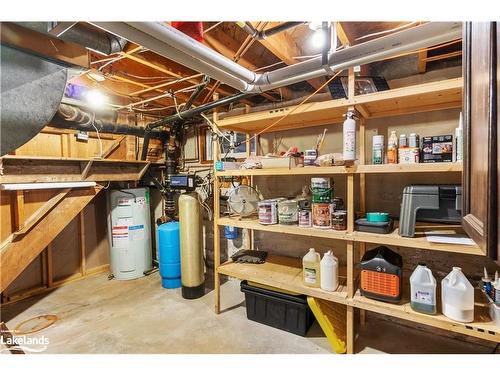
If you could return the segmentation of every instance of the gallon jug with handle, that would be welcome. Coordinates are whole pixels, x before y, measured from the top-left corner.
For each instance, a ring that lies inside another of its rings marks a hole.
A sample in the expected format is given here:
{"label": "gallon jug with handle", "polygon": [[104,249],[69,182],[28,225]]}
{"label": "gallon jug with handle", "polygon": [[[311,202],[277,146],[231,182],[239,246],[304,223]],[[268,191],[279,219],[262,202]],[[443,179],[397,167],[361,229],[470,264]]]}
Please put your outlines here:
{"label": "gallon jug with handle", "polygon": [[423,263],[419,263],[413,272],[410,278],[410,288],[411,298],[410,305],[413,310],[421,313],[430,314],[436,314],[436,288],[437,284],[431,270]]}
{"label": "gallon jug with handle", "polygon": [[312,287],[320,287],[320,255],[316,252],[314,248],[310,248],[307,254],[303,258],[303,279],[304,285]]}
{"label": "gallon jug with handle", "polygon": [[466,323],[474,321],[474,288],[462,272],[460,267],[453,267],[452,271],[442,280],[442,311],[444,315],[453,320]]}
{"label": "gallon jug with handle", "polygon": [[324,254],[322,259],[320,263],[320,283],[321,289],[328,291],[335,291],[337,288],[339,283],[338,278],[338,259],[333,255],[332,251],[328,251],[328,252]]}

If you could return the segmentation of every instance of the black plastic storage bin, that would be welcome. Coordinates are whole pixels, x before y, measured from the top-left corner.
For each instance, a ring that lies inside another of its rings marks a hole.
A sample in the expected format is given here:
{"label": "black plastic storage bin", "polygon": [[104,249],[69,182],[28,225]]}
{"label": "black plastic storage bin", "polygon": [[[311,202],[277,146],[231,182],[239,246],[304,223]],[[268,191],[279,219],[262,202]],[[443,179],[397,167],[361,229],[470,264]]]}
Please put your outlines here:
{"label": "black plastic storage bin", "polygon": [[249,285],[246,281],[241,281],[241,291],[245,294],[246,310],[248,319],[254,321],[295,334],[305,336],[315,319],[313,314],[307,303],[307,297],[302,295],[298,296],[294,296]]}

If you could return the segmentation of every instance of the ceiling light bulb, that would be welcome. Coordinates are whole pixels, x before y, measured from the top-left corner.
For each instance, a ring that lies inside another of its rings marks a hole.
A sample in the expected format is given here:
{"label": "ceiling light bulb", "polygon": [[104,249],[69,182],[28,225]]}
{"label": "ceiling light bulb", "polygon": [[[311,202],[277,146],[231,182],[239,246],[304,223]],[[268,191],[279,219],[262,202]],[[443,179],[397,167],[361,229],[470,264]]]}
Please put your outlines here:
{"label": "ceiling light bulb", "polygon": [[94,89],[87,91],[84,95],[85,98],[89,105],[94,108],[101,108],[105,105],[107,101],[107,96],[103,95],[101,91]]}
{"label": "ceiling light bulb", "polygon": [[315,31],[311,38],[311,42],[314,48],[318,49],[322,48],[325,44],[326,40],[325,34],[322,30],[318,30],[316,31]]}

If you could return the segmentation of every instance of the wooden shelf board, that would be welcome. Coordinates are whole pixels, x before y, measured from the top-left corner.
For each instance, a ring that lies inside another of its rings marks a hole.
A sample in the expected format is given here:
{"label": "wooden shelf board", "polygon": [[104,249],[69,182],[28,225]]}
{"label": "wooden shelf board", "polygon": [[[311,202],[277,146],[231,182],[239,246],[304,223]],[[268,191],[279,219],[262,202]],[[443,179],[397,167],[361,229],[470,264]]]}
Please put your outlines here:
{"label": "wooden shelf board", "polygon": [[472,323],[464,323],[456,322],[439,313],[436,315],[428,315],[416,312],[412,310],[408,299],[404,299],[400,304],[395,304],[378,301],[361,296],[359,289],[353,298],[347,302],[354,307],[386,315],[447,330],[496,342],[500,342],[500,327],[496,326],[491,320],[486,306],[476,303],[475,310],[475,321]]}
{"label": "wooden shelf board", "polygon": [[343,174],[380,173],[432,173],[453,172],[460,173],[463,169],[462,163],[421,163],[417,164],[395,164],[373,165],[338,166],[326,167],[307,167],[285,168],[251,169],[247,169],[220,171],[216,172],[216,176],[222,177],[227,176],[274,176],[309,175],[328,175]]}
{"label": "wooden shelf board", "polygon": [[219,171],[215,174],[220,177],[225,176],[276,176],[299,175],[326,175],[343,174],[354,173],[355,169],[354,167],[337,166],[331,167],[307,167],[285,168],[250,169]]}
{"label": "wooden shelf board", "polygon": [[442,163],[429,163],[407,164],[394,164],[372,165],[356,165],[356,173],[423,173],[458,172],[462,172],[463,168],[463,163],[447,162]]}
{"label": "wooden shelf board", "polygon": [[250,281],[289,291],[339,303],[346,303],[347,293],[347,288],[345,284],[345,278],[340,277],[340,284],[336,292],[331,292],[325,291],[319,288],[313,288],[303,285],[302,280],[302,272],[301,259],[271,255],[268,256],[264,264],[256,264],[236,263],[229,261],[218,267],[218,272],[222,274],[242,280]]}
{"label": "wooden shelf board", "polygon": [[298,227],[298,225],[284,225],[282,224],[266,225],[259,224],[258,219],[251,218],[236,219],[227,217],[218,219],[218,224],[222,226],[232,226],[240,228],[257,230],[278,233],[313,237],[334,239],[343,240],[349,240],[353,239],[347,234],[347,231],[340,231],[328,229],[304,228]]}
{"label": "wooden shelf board", "polygon": [[100,159],[91,159],[56,157],[5,156],[0,158],[0,183],[27,183],[50,182],[96,181],[139,181],[151,163],[145,161],[135,161]]}
{"label": "wooden shelf board", "polygon": [[338,231],[331,229],[301,228],[296,225],[283,225],[279,224],[269,225],[261,225],[256,218],[246,218],[240,219],[224,217],[217,220],[219,226],[231,226],[240,228],[257,230],[269,232],[322,238],[369,243],[400,247],[416,248],[421,249],[436,251],[450,252],[484,256],[482,250],[476,245],[466,245],[442,244],[429,242],[426,238],[424,232],[430,230],[441,231],[445,234],[459,233],[463,234],[460,226],[417,223],[416,234],[414,238],[403,237],[399,236],[397,227],[392,233],[386,234],[379,234],[355,231],[351,233],[344,231]]}
{"label": "wooden shelf board", "polygon": [[[359,111],[369,118],[385,117],[454,108],[462,108],[462,78],[455,78],[440,81],[421,84],[369,94],[355,96],[352,100],[340,99],[318,102],[308,103],[301,106],[269,131],[274,131],[295,129],[328,124],[337,124],[343,122],[343,115],[349,106],[357,106],[364,107]],[[221,128],[249,133],[259,131],[269,126],[278,119],[294,110],[298,106],[290,106],[281,108],[228,117],[217,121],[217,125]]]}

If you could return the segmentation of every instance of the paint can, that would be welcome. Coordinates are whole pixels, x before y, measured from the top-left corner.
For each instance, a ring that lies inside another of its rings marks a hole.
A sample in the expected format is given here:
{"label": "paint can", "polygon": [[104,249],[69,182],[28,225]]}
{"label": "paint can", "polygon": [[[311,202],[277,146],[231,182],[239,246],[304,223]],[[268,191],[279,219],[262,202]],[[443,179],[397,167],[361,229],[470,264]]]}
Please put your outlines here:
{"label": "paint can", "polygon": [[347,230],[347,211],[343,210],[337,210],[339,211],[332,212],[331,216],[332,220],[332,228],[336,230]]}
{"label": "paint can", "polygon": [[333,193],[333,182],[330,178],[314,177],[316,178],[311,178],[311,182],[312,202],[315,203],[330,203]]}
{"label": "paint can", "polygon": [[278,199],[269,199],[267,200],[263,200],[258,203],[258,211],[259,223],[265,225],[278,224]]}
{"label": "paint can", "polygon": [[298,224],[298,206],[296,200],[284,200],[279,202],[278,203],[278,220],[280,224],[289,225]]}
{"label": "paint can", "polygon": [[309,209],[300,209],[298,213],[299,225],[299,227],[311,227],[312,225],[312,211],[309,207]]}
{"label": "paint can", "polygon": [[335,197],[332,201],[331,207],[331,211],[332,213],[339,210],[344,210],[344,203],[343,199],[339,197]]}
{"label": "paint can", "polygon": [[331,207],[330,203],[312,203],[312,227],[320,229],[327,229],[331,228]]}

